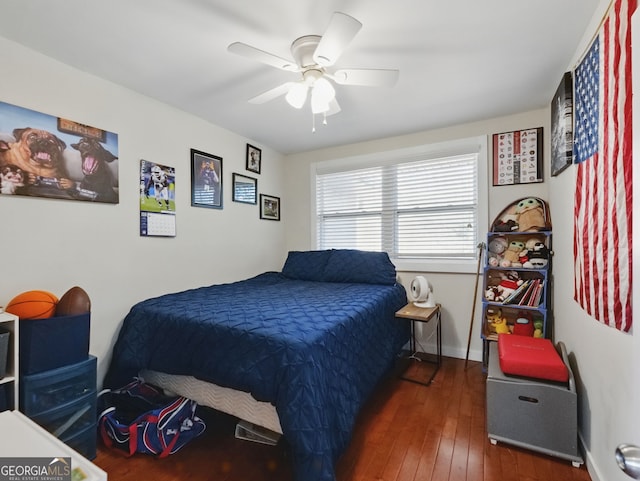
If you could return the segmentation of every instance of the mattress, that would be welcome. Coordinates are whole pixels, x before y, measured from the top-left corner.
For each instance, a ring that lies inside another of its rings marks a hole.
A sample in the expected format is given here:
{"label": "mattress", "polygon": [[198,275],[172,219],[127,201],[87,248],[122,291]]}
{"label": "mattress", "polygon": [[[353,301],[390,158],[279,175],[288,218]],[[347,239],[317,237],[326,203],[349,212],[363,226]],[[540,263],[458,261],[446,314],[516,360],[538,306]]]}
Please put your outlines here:
{"label": "mattress", "polygon": [[140,375],[145,381],[181,396],[194,400],[201,405],[207,406],[238,418],[266,428],[272,431],[282,434],[282,430],[275,406],[270,403],[255,400],[249,393],[228,388],[196,379],[194,376],[175,375],[149,370],[142,370]]}

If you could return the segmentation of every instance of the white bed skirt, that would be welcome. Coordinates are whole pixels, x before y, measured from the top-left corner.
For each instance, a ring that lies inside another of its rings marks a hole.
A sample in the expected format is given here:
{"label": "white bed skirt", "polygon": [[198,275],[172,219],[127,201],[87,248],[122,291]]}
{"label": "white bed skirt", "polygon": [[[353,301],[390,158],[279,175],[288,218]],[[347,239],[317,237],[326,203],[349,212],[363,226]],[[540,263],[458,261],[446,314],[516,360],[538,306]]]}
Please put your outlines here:
{"label": "white bed skirt", "polygon": [[139,375],[143,380],[173,393],[193,400],[200,404],[231,415],[281,434],[282,430],[275,407],[271,403],[258,401],[249,393],[219,386],[214,384],[199,380],[191,376],[175,375],[149,370],[142,370]]}

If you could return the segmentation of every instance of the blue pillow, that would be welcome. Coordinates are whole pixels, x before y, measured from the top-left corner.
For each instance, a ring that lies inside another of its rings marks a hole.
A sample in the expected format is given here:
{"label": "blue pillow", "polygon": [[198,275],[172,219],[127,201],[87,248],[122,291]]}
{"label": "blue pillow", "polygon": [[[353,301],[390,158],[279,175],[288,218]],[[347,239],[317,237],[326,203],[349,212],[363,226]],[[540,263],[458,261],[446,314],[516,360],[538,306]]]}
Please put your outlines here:
{"label": "blue pillow", "polygon": [[324,280],[328,282],[359,283],[393,285],[396,283],[396,270],[394,265],[390,260],[387,252],[372,252],[356,250],[343,249],[341,250],[332,250],[324,274]]}
{"label": "blue pillow", "polygon": [[331,253],[330,249],[320,251],[290,251],[282,269],[282,274],[291,279],[313,281],[324,281],[324,275],[325,269]]}

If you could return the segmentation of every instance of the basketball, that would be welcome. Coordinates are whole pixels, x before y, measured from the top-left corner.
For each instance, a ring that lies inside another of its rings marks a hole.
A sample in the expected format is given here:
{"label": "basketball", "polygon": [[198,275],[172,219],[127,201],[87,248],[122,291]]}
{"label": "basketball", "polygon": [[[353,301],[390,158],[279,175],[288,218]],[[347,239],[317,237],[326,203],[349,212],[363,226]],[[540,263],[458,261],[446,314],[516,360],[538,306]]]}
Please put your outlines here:
{"label": "basketball", "polygon": [[17,316],[21,319],[45,319],[53,316],[55,312],[58,299],[55,295],[49,292],[40,290],[34,290],[20,293],[9,302],[5,309],[8,312]]}
{"label": "basketball", "polygon": [[57,304],[55,311],[56,316],[64,316],[84,314],[90,312],[91,308],[91,303],[88,295],[82,288],[75,286],[71,288],[62,296]]}

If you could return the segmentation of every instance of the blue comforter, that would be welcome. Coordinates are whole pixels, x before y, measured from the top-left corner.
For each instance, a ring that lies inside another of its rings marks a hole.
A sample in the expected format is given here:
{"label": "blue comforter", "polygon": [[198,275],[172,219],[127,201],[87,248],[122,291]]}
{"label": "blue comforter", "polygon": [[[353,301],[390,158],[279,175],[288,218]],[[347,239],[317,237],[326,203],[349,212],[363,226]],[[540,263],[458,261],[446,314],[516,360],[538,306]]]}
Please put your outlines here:
{"label": "blue comforter", "polygon": [[257,400],[271,402],[276,407],[284,434],[292,448],[295,477],[297,481],[335,480],[334,464],[349,443],[357,414],[376,384],[389,369],[409,335],[408,323],[394,318],[394,313],[407,302],[403,286],[354,283],[322,282],[289,279],[280,273],[268,272],[240,282],[199,288],[143,301],[134,306],[126,317],[113,352],[114,356],[104,385],[114,387],[125,384],[143,368],[174,374],[191,375],[202,380],[251,393]]}

